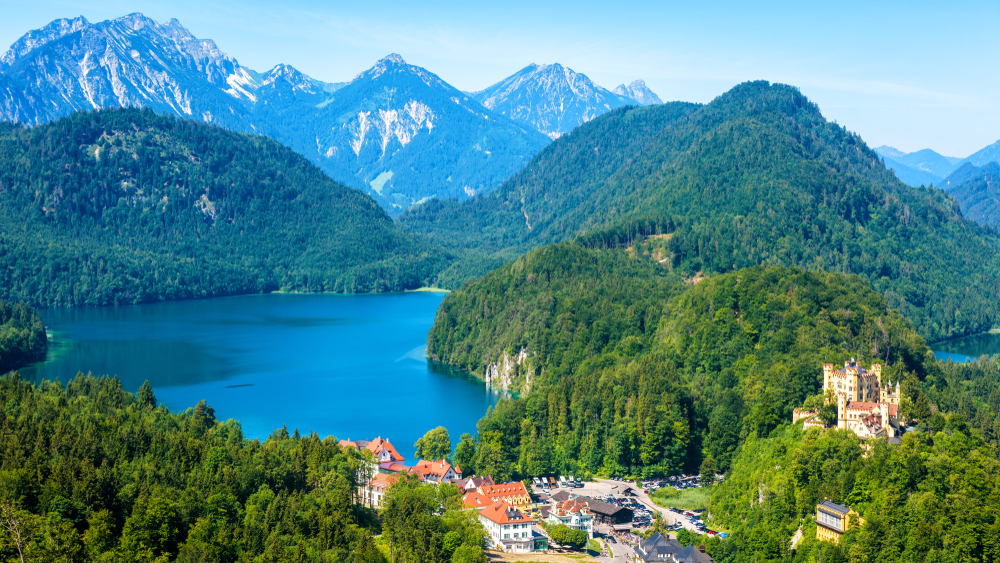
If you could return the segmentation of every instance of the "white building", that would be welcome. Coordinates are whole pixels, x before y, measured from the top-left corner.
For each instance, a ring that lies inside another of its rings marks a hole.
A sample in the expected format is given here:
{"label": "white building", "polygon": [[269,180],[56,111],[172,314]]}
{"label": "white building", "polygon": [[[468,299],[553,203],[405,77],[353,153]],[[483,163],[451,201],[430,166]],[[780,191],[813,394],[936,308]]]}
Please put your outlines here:
{"label": "white building", "polygon": [[510,552],[523,553],[534,551],[535,540],[532,528],[533,520],[527,517],[519,510],[508,503],[501,501],[492,504],[479,510],[479,518],[488,535],[491,548]]}

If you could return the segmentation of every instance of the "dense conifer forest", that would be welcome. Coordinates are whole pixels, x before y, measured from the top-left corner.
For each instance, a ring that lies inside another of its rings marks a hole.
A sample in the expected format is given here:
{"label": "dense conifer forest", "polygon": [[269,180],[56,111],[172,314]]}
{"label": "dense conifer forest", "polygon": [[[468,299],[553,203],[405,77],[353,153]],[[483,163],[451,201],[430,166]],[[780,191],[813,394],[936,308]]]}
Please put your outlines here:
{"label": "dense conifer forest", "polygon": [[642,223],[669,228],[670,237],[665,264],[686,276],[730,272],[747,266],[777,264],[863,276],[929,340],[988,330],[1000,321],[1000,235],[963,218],[957,203],[939,189],[906,187],[859,137],[824,119],[818,108],[793,87],[755,82],[740,85],[705,106],[679,103],[616,110],[591,121],[552,143],[498,190],[463,203],[434,201],[403,214],[400,224],[458,252],[461,257],[438,277],[439,283],[453,288],[481,275],[533,247]]}
{"label": "dense conifer forest", "polygon": [[37,311],[23,303],[10,303],[0,299],[0,375],[26,363],[44,358],[47,348],[47,339],[44,325],[41,317]]}
{"label": "dense conifer forest", "polygon": [[0,261],[0,298],[16,299],[42,306],[101,305],[203,297],[274,290],[348,292],[388,291],[419,287],[446,263],[444,253],[402,232],[370,197],[336,183],[296,153],[265,137],[246,135],[191,121],[159,116],[148,110],[121,109],[78,114],[31,129],[0,123]]}
{"label": "dense conifer forest", "polygon": [[524,350],[526,358],[512,379],[511,391],[529,392],[521,398],[501,401],[480,423],[475,468],[504,478],[564,472],[657,476],[697,470],[706,463],[727,471],[740,444],[752,436],[765,436],[791,418],[791,411],[819,393],[823,362],[840,362],[853,356],[863,363],[886,363],[885,378],[903,382],[905,413],[926,417],[930,411],[921,384],[936,361],[917,332],[861,276],[818,272],[786,267],[752,267],[685,285],[656,263],[657,247],[638,245],[630,250],[594,250],[575,244],[561,244],[538,249],[445,297],[428,338],[428,355],[483,376],[488,366],[505,353],[514,357]]}
{"label": "dense conifer forest", "polygon": [[246,439],[237,421],[216,421],[213,409],[204,403],[176,414],[159,405],[147,381],[134,395],[123,390],[117,378],[97,378],[80,375],[63,386],[58,383],[28,384],[15,373],[0,379],[0,561],[237,562],[352,563],[419,562],[484,563],[481,525],[461,509],[458,488],[423,487],[408,479],[394,487],[379,518],[358,498],[358,474],[369,462],[355,448],[341,449],[335,438],[278,429],[265,441]]}

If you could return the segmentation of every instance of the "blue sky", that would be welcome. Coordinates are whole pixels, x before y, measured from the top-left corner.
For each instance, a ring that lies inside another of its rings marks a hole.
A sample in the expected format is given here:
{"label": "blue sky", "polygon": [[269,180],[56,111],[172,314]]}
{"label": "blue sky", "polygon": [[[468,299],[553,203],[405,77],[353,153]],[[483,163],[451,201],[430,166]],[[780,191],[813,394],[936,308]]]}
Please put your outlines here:
{"label": "blue sky", "polygon": [[24,33],[57,18],[83,15],[94,22],[138,11],[160,22],[176,17],[198,37],[214,39],[222,49],[250,68],[264,70],[285,62],[318,79],[333,82],[349,80],[390,52],[399,53],[409,62],[426,68],[462,90],[480,90],[530,64],[558,62],[586,75],[607,89],[640,77],[665,100],[706,102],[744,80],[763,79],[795,85],[819,105],[825,116],[862,135],[870,146],[888,144],[909,152],[929,147],[949,156],[965,156],[1000,139],[1000,2],[852,2],[731,2],[713,1],[612,3],[584,1],[424,2],[312,0],[224,2],[184,0],[26,1],[0,0],[4,16],[0,22],[0,45],[8,46]]}

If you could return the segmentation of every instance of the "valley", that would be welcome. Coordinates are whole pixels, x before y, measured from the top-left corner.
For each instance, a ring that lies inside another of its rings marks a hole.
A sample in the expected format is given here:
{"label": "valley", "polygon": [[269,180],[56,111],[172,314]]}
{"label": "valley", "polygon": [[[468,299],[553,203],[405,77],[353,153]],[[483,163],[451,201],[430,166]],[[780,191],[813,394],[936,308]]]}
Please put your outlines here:
{"label": "valley", "polygon": [[[259,73],[180,24],[135,13],[110,20],[60,19],[24,35],[0,58],[0,560],[149,563],[484,563],[511,558],[596,561],[616,537],[638,558],[686,563],[936,563],[1000,561],[1000,211],[995,185],[1000,153],[995,143],[965,158],[869,145],[794,86],[762,80],[741,81],[701,102],[664,101],[641,79],[629,78],[611,90],[561,63],[500,66],[508,76],[479,91],[464,91],[393,53],[348,80],[324,83],[283,62]],[[698,510],[684,523],[662,509],[672,502]],[[646,483],[641,511],[624,490]]]}

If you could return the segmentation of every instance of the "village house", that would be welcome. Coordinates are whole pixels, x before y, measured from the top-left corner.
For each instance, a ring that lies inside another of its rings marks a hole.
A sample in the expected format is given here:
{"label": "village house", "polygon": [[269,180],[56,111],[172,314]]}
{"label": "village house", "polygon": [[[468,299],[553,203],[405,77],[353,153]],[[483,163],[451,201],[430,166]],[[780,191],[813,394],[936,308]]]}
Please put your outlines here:
{"label": "village house", "polygon": [[366,484],[361,489],[361,493],[363,504],[376,509],[381,508],[388,488],[399,479],[399,474],[382,473],[378,473]]}
{"label": "village house", "polygon": [[526,510],[530,507],[531,503],[530,495],[522,482],[511,482],[492,485],[481,485],[478,490],[479,493],[495,502],[501,501],[506,502],[514,506],[520,510]]}
{"label": "village house", "polygon": [[667,563],[714,563],[713,559],[705,552],[705,546],[684,546],[675,540],[664,536],[659,533],[654,533],[647,539],[640,540],[634,551],[638,559],[646,563],[660,562]]}
{"label": "village house", "polygon": [[397,473],[410,468],[402,463],[406,459],[400,455],[389,441],[379,437],[374,440],[340,440],[339,444],[341,448],[346,448],[351,447],[359,449],[365,449],[372,453],[374,459],[373,466],[373,472],[386,473]]}
{"label": "village house", "polygon": [[474,475],[470,477],[464,477],[451,480],[451,482],[465,493],[477,491],[480,487],[485,486],[494,485],[494,481],[490,476],[480,477]]}
{"label": "village house", "polygon": [[564,490],[558,492],[551,496],[551,500],[555,502],[560,502],[572,499],[584,504],[594,517],[594,524],[608,524],[613,526],[631,523],[634,515],[631,509],[602,501],[587,496],[579,495]]}
{"label": "village house", "polygon": [[536,542],[535,533],[532,528],[534,521],[522,513],[518,508],[504,501],[497,501],[479,510],[479,518],[488,535],[490,547],[499,550],[517,553],[534,552]]}
{"label": "village house", "polygon": [[547,522],[556,525],[562,524],[567,526],[572,529],[582,530],[588,533],[588,537],[593,538],[594,522],[594,516],[583,502],[579,502],[576,500],[565,500],[567,501],[557,502],[548,510]]}
{"label": "village house", "polygon": [[413,472],[421,474],[425,480],[436,483],[449,482],[455,479],[461,479],[462,473],[460,467],[452,465],[444,460],[431,461],[421,460],[410,469]]}
{"label": "village house", "polygon": [[817,526],[817,540],[835,543],[840,543],[842,535],[847,531],[863,524],[864,520],[858,513],[846,506],[834,503],[825,499],[817,508],[816,518]]}

